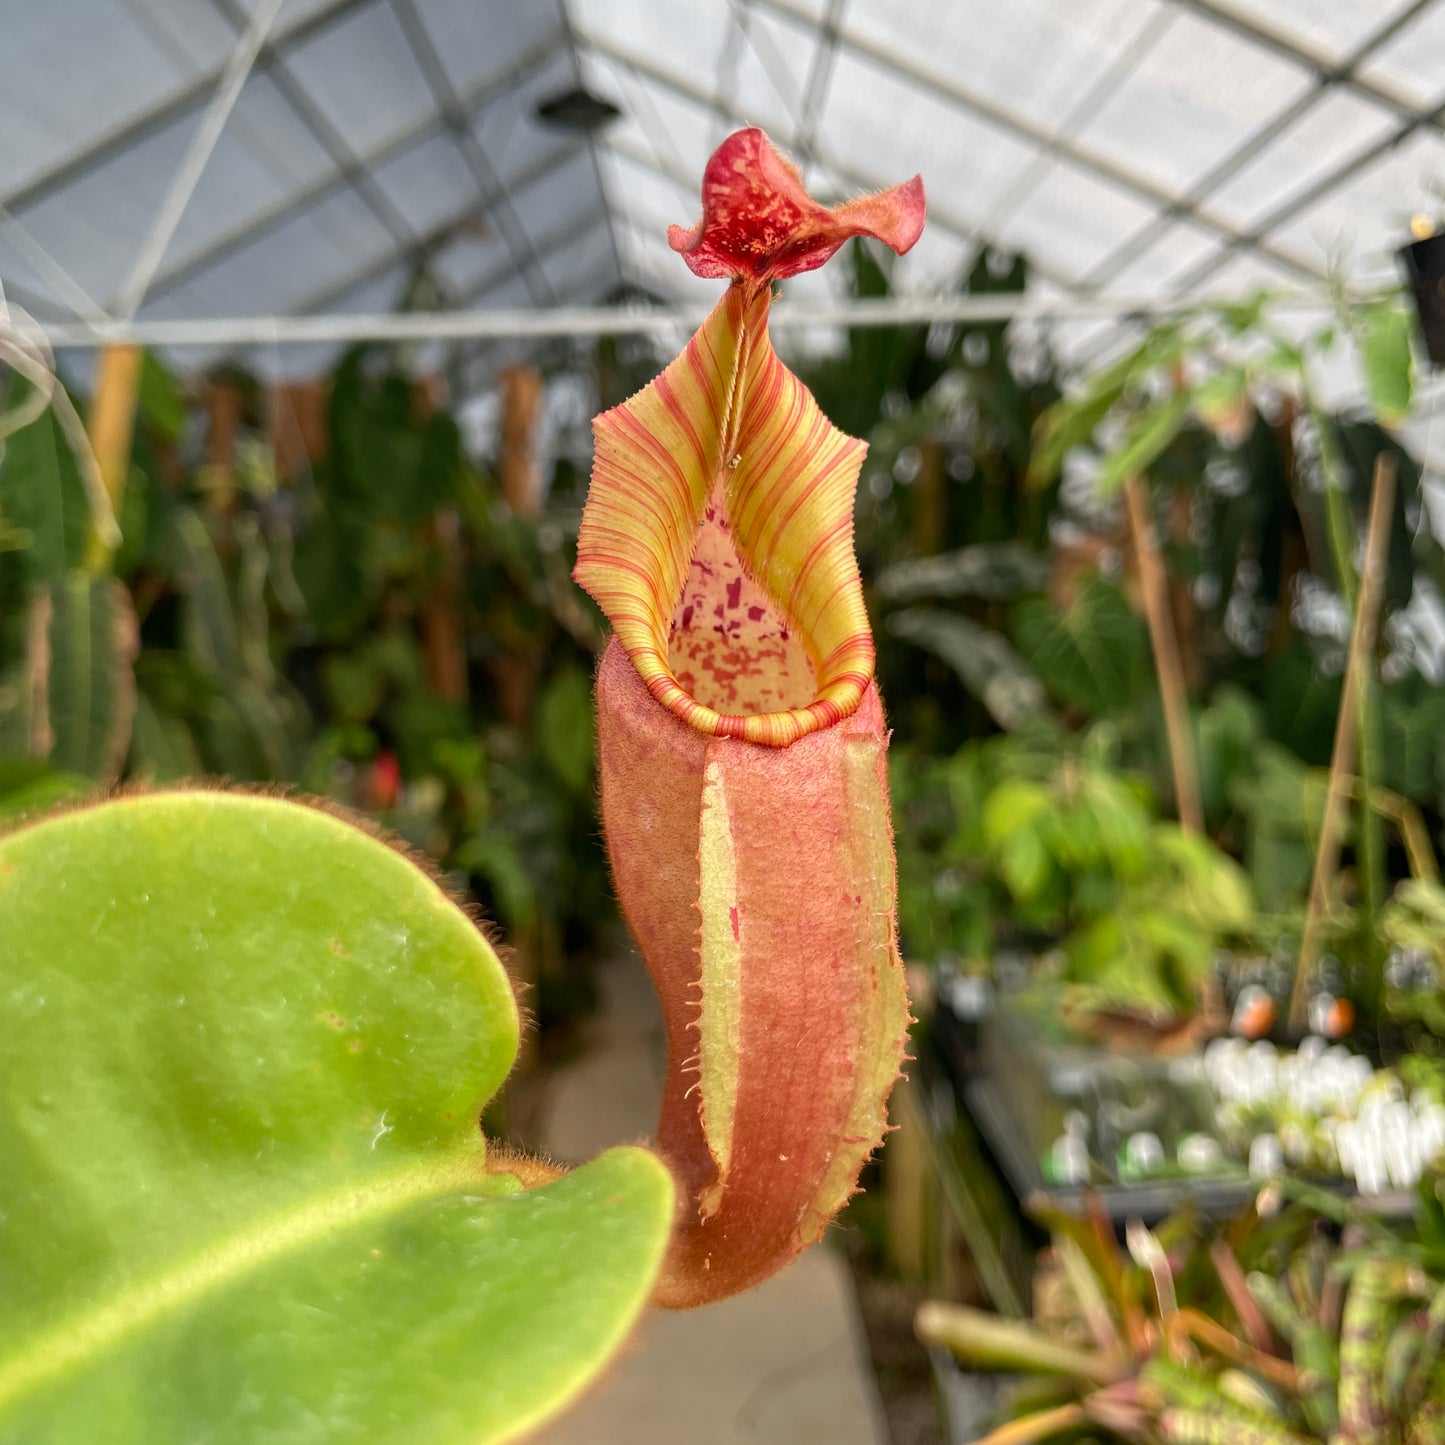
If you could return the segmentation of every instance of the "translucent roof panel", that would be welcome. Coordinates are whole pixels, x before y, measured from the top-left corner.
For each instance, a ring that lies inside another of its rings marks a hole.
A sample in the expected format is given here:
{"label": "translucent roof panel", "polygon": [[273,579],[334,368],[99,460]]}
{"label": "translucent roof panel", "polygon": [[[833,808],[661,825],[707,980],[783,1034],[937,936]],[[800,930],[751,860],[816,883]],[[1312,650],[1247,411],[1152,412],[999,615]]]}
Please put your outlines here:
{"label": "translucent roof panel", "polygon": [[[736,125],[761,124],[800,162],[815,193],[832,199],[923,173],[931,207],[926,237],[893,273],[904,294],[950,292],[985,242],[1026,251],[1043,296],[1118,298],[1121,315],[1173,298],[1269,286],[1321,286],[1330,272],[1369,285],[1397,278],[1394,254],[1415,214],[1440,212],[1445,146],[1438,106],[1445,95],[1445,0],[915,0],[904,18],[893,0],[736,0],[710,6],[634,0],[283,0],[264,34],[249,31],[273,0],[72,0],[16,7],[5,28],[7,82],[0,95],[0,285],[55,332],[142,291],[137,321],[369,314],[398,304],[418,270],[429,272],[441,305],[493,311],[599,303],[636,290],[691,308],[716,299],[665,244],[666,225],[697,218],[699,177],[710,150]],[[616,119],[593,130],[549,123],[540,108],[581,84],[617,108]],[[1054,326],[1083,355],[1105,350],[1126,324],[1102,319]],[[789,288],[798,303],[826,309],[841,298],[836,267]],[[466,375],[483,380],[490,358],[534,354],[532,341],[468,345]],[[195,159],[230,77],[239,87],[203,165]],[[168,199],[188,169],[196,183],[176,216]],[[223,354],[201,345],[172,355],[200,367]],[[287,374],[326,349],[286,351]],[[810,328],[806,339],[828,346],[838,333]]]}
{"label": "translucent roof panel", "polygon": [[1152,180],[1176,192],[1188,191],[1222,156],[1235,148],[1309,89],[1310,75],[1303,65],[1282,58],[1186,12],[1175,12],[1109,97],[1097,116],[1084,127],[1080,139],[1107,155],[1132,165]]}
{"label": "translucent roof panel", "polygon": [[1370,99],[1333,88],[1290,123],[1256,155],[1239,166],[1229,179],[1214,189],[1212,204],[1226,219],[1244,228],[1255,224],[1277,206],[1296,197],[1361,152],[1383,140],[1398,124],[1392,113]]}
{"label": "translucent roof panel", "polygon": [[1433,4],[1425,8],[1387,44],[1368,60],[1363,72],[1366,79],[1397,89],[1413,104],[1423,109],[1439,104],[1445,87],[1445,9]]}

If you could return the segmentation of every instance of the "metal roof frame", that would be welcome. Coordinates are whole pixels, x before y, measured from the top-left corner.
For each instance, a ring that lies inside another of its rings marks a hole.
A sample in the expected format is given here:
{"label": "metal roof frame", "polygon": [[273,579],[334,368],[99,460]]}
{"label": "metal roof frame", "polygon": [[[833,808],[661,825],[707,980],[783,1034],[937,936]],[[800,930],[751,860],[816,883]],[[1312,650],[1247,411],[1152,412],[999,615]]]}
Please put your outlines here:
{"label": "metal roof frame", "polygon": [[[195,278],[211,266],[274,231],[305,210],[347,190],[360,170],[375,170],[413,146],[433,136],[444,134],[447,127],[439,114],[432,114],[359,156],[346,169],[330,171],[253,216],[198,251],[158,273],[149,294],[156,298]],[[491,102],[530,80],[537,72],[556,61],[560,32],[518,58],[504,75],[488,77],[460,98],[460,105],[469,117]]]}
{"label": "metal roof frame", "polygon": [[[98,323],[60,323],[46,329],[57,348],[117,343],[178,347],[342,343],[372,340],[395,342],[646,334],[678,328],[695,329],[711,308],[705,304],[655,307],[583,306],[339,314],[319,310],[281,315]],[[985,324],[1020,320],[1043,321],[1163,317],[1195,310],[1194,300],[1154,296],[1039,297],[1016,291],[825,303],[782,302],[770,312],[769,328],[834,326],[871,327],[930,324]],[[1276,297],[1276,309],[1316,314],[1328,312],[1329,300],[1317,294],[1301,293]],[[475,299],[513,279],[514,271],[501,267],[467,293]],[[574,221],[538,248],[562,250],[581,234]],[[329,306],[335,304],[344,285],[355,291],[364,282],[351,278],[330,288]],[[601,230],[604,221],[599,213],[590,225]]]}
{"label": "metal roof frame", "polygon": [[[721,103],[699,85],[602,38],[584,32],[579,35],[580,43],[615,63],[633,70],[682,99],[711,112],[720,114],[733,124],[747,124],[747,118],[730,103]],[[818,162],[846,183],[861,190],[874,191],[884,188],[896,179],[868,173],[820,148],[815,153]],[[930,197],[927,224],[966,242],[973,238],[973,221],[956,214]],[[684,184],[679,176],[659,155],[645,158],[631,146],[613,136],[604,145],[638,164],[650,167],[663,177]],[[1070,279],[1031,258],[1037,274],[1062,287],[1072,285]],[[691,176],[688,188],[695,193],[698,178]]]}
{"label": "metal roof frame", "polygon": [[[1417,16],[1434,4],[1436,0],[1416,0],[1359,43],[1339,65],[1315,69],[1314,84],[1294,103],[1255,132],[1195,182],[1183,196],[1091,270],[1084,280],[1085,288],[1101,287],[1163,234],[1168,225],[1184,214],[1184,203],[1197,205],[1232,179],[1266,147],[1323,100],[1330,90],[1357,79],[1359,67]],[[1257,43],[1265,44],[1258,27],[1244,25],[1212,0],[1168,0],[1174,6],[1227,25]],[[1283,51],[1301,63],[1311,64],[1304,55],[1285,46]],[[1377,87],[1355,86],[1374,100]],[[1391,101],[1391,108],[1413,117],[1416,111],[1403,110]],[[1282,44],[1276,39],[1268,43],[1273,48]]]}
{"label": "metal roof frame", "polygon": [[[267,59],[269,78],[339,171],[357,163],[348,141],[323,113],[306,88],[292,73],[286,55],[273,48],[257,60]],[[370,172],[363,168],[352,183],[353,189],[387,232],[398,250],[406,250],[415,237],[409,223],[381,189]],[[211,7],[227,21],[238,35],[243,34],[248,17],[238,0],[209,0]]]}
{"label": "metal roof frame", "polygon": [[413,0],[390,0],[391,9],[401,23],[404,35],[428,85],[445,126],[460,151],[476,183],[478,198],[491,196],[486,207],[535,302],[541,305],[553,304],[557,299],[517,213],[508,187],[479,142],[419,14]]}
{"label": "metal roof frame", "polygon": [[[1078,169],[1157,208],[1180,206],[1177,215],[1226,239],[1237,239],[1241,233],[1227,220],[1197,206],[1182,206],[1174,192],[1134,169],[982,95],[896,49],[839,24],[837,39],[838,46],[1035,149],[1053,154]],[[758,4],[798,23],[808,18],[807,7],[798,0],[754,0]],[[1323,273],[1290,254],[1270,254],[1270,259],[1301,277],[1320,280]]]}
{"label": "metal roof frame", "polygon": [[[850,187],[877,189],[894,179],[830,152],[818,136],[839,54],[852,56],[1028,148],[1034,158],[980,216],[962,216],[934,198],[929,222],[964,244],[966,265],[1008,211],[1020,209],[1057,163],[1149,208],[1153,214],[1115,244],[1080,276],[1035,261],[1035,274],[1069,293],[1094,298],[1100,315],[1138,316],[1138,298],[1108,296],[1106,286],[1180,222],[1214,238],[1214,248],[1169,284],[1158,303],[1192,291],[1240,254],[1249,253],[1317,288],[1327,269],[1281,243],[1277,230],[1422,129],[1445,132],[1445,100],[1422,106],[1401,88],[1364,71],[1369,61],[1439,0],[1410,0],[1338,56],[1299,39],[1236,0],[1162,0],[1165,11],[1191,15],[1300,68],[1311,77],[1305,91],[1259,124],[1188,187],[1172,188],[1077,134],[1131,74],[1169,22],[1146,25],[1115,53],[1062,124],[1048,124],[945,73],[926,58],[850,25],[844,0],[731,0],[731,19],[713,85],[576,20],[567,0],[555,0],[558,27],[497,74],[458,91],[416,0],[322,0],[311,13],[262,35],[248,58],[235,51],[0,196],[0,234],[23,235],[24,213],[128,148],[194,115],[198,136],[171,189],[183,202],[207,134],[241,60],[265,76],[330,161],[331,169],[164,267],[168,202],[116,296],[127,315],[141,299],[161,300],[334,195],[355,194],[384,230],[390,251],[287,308],[290,318],[335,307],[393,269],[420,264],[470,220],[485,215],[509,257],[455,301],[465,307],[518,276],[551,323],[568,314],[543,263],[593,226],[606,224],[616,279],[626,286],[631,268],[622,241],[635,224],[622,197],[610,195],[605,159],[612,155],[676,184],[683,196],[696,197],[697,176],[664,153],[673,148],[635,115],[644,146],[621,134],[564,144],[514,177],[503,174],[474,129],[477,113],[565,57],[579,80],[585,58],[598,57],[638,84],[640,96],[664,92],[729,124],[747,123],[725,70],[742,45],[750,45],[791,120],[793,153]],[[298,47],[370,6],[386,7],[397,20],[435,109],[364,152],[356,151],[290,66]],[[1250,224],[1238,224],[1209,204],[1211,198],[1331,93],[1353,93],[1397,118],[1388,134],[1360,148]],[[377,179],[377,166],[435,135],[450,136],[469,171],[474,188],[439,222],[419,228],[389,197]],[[585,152],[590,155],[601,210],[533,238],[515,203],[520,192]],[[81,320],[54,328],[59,336],[115,336],[101,306],[30,238],[45,283]],[[813,33],[814,49],[801,83],[788,71],[769,35],[748,19],[760,11]],[[226,23],[241,48],[255,38],[254,9],[241,0],[199,0]],[[497,323],[462,317],[456,335],[493,336]],[[1042,317],[1080,314],[1057,302],[1012,313]],[[899,302],[898,316],[924,301],[938,318],[952,297]],[[244,317],[216,321],[217,335],[245,330]],[[357,317],[337,317],[333,331],[355,330]],[[206,321],[153,324],[188,327],[198,334]]]}
{"label": "metal roof frame", "polygon": [[[0,203],[15,213],[42,201],[116,154],[136,145],[193,111],[201,111],[224,76],[229,57],[137,114],[124,118],[102,136],[91,138],[81,148],[0,197]],[[318,10],[270,36],[256,58],[255,70],[267,73],[280,53],[312,37],[376,0],[327,0]]]}

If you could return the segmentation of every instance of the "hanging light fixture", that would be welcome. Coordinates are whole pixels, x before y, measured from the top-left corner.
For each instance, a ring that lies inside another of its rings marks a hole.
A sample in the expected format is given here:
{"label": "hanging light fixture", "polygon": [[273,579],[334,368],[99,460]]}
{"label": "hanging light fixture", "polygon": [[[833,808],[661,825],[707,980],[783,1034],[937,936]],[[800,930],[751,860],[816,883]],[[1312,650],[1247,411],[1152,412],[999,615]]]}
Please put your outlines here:
{"label": "hanging light fixture", "polygon": [[579,83],[541,100],[535,108],[536,117],[547,124],[587,134],[596,133],[620,117],[621,111],[617,105]]}

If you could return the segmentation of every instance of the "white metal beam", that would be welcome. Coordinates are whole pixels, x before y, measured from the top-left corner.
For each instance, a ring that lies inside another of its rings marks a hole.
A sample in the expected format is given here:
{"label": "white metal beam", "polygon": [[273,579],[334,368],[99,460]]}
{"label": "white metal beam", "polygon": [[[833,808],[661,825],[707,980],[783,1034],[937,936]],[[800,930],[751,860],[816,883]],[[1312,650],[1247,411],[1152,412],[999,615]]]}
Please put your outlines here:
{"label": "white metal beam", "polygon": [[[135,147],[203,103],[221,81],[226,69],[224,63],[199,75],[142,112],[121,119],[111,130],[90,138],[79,147],[0,198],[13,211],[18,212],[40,202],[122,152]],[[372,0],[323,0],[319,6],[276,33],[257,62],[264,67],[284,47],[297,46],[363,6]]]}
{"label": "white metal beam", "polygon": [[[606,307],[392,313],[373,315],[302,315],[58,324],[45,328],[53,346],[61,348],[127,343],[148,346],[234,346],[366,341],[417,342],[433,340],[641,334],[700,325],[708,307],[634,309]],[[775,328],[830,326],[878,327],[925,324],[980,324],[1021,320],[1071,320],[1183,314],[1197,309],[1197,301],[1178,298],[1110,296],[1043,298],[1017,292],[861,301],[823,305],[784,302],[773,309],[769,324]],[[1319,293],[1282,293],[1271,302],[1276,309],[1322,313],[1330,311],[1330,300]]]}
{"label": "white metal beam", "polygon": [[211,101],[203,115],[111,309],[118,317],[128,320],[135,315],[156,272],[267,37],[283,0],[262,0],[233,50]]}

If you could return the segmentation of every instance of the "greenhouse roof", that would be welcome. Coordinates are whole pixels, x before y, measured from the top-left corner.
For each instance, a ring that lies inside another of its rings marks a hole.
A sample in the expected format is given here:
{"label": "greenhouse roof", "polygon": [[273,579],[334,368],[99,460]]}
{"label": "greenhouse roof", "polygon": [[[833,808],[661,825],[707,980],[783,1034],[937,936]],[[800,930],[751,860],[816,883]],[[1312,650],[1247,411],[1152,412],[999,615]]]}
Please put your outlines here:
{"label": "greenhouse roof", "polygon": [[[254,346],[256,338],[289,339],[288,317],[370,317],[409,304],[491,318],[471,325],[478,385],[525,310],[558,316],[640,292],[693,308],[716,295],[666,248],[666,223],[695,221],[702,163],[730,128],[756,122],[801,162],[819,195],[872,189],[923,172],[931,223],[897,273],[901,292],[924,297],[950,289],[983,238],[1029,254],[1043,297],[1065,310],[1083,297],[1119,314],[1176,297],[1317,285],[1332,271],[1366,284],[1395,276],[1393,254],[1416,212],[1436,213],[1445,165],[1445,0],[924,0],[732,0],[708,5],[629,0],[72,0],[10,7],[4,30],[6,84],[0,98],[0,283],[63,344],[119,332],[112,323],[191,324],[182,365],[207,365],[233,348],[239,333],[216,324],[250,317],[255,364],[297,375],[318,369],[332,344]],[[542,118],[580,88],[615,105],[617,116],[596,128]],[[794,282],[791,294],[826,320],[838,277],[827,271]],[[1074,349],[1112,321],[1069,319],[1057,334]]]}

